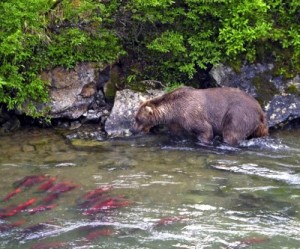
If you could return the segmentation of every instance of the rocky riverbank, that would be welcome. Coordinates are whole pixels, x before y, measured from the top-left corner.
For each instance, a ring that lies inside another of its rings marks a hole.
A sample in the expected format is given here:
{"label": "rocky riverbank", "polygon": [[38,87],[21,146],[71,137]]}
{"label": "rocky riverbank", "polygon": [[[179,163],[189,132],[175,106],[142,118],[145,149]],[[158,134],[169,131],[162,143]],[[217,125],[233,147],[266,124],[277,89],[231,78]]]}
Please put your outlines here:
{"label": "rocky riverbank", "polygon": [[[139,105],[139,98],[142,96],[148,98],[152,98],[160,95],[164,93],[163,84],[156,81],[146,81],[139,83],[140,92],[135,89],[130,89],[122,83],[121,69],[117,66],[102,65],[98,65],[90,63],[83,63],[78,65],[72,70],[67,70],[62,68],[58,68],[42,73],[41,77],[50,84],[49,91],[51,101],[48,106],[50,109],[50,115],[53,119],[51,125],[64,128],[71,130],[75,130],[82,126],[89,127],[85,131],[81,130],[73,133],[73,137],[101,140],[106,136],[113,137],[121,137],[130,135],[130,128],[132,124],[135,113]],[[276,129],[297,122],[300,116],[300,99],[299,95],[300,83],[300,79],[299,75],[293,79],[285,80],[280,76],[273,76],[273,64],[257,64],[249,65],[245,64],[238,72],[231,67],[224,65],[220,65],[213,67],[209,73],[211,87],[220,87],[224,86],[237,87],[242,89],[258,99],[266,112],[270,128]],[[0,116],[1,134],[5,134],[13,131],[29,121],[17,112],[8,112],[1,108]],[[37,120],[34,124],[41,124],[41,120]],[[94,124],[91,130],[91,125],[87,126],[84,124]]]}

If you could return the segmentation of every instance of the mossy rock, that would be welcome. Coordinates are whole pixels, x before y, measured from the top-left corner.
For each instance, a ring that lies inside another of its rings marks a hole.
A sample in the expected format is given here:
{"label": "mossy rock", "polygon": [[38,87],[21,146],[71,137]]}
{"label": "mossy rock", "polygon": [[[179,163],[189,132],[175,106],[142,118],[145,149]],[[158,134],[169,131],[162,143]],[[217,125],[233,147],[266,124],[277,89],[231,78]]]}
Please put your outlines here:
{"label": "mossy rock", "polygon": [[290,86],[289,84],[285,90],[286,93],[293,94],[297,96],[300,96],[300,93],[298,88],[296,84],[290,84]]}
{"label": "mossy rock", "polygon": [[116,94],[116,91],[123,88],[124,87],[123,84],[121,68],[117,65],[115,65],[111,67],[110,72],[110,76],[109,81],[105,84],[104,91],[105,95],[108,100],[113,100]]}
{"label": "mossy rock", "polygon": [[266,105],[274,96],[275,95],[280,93],[278,89],[276,87],[273,82],[270,81],[267,77],[262,74],[260,74],[253,78],[252,82],[255,87],[256,87],[257,93],[257,99],[261,105]]}

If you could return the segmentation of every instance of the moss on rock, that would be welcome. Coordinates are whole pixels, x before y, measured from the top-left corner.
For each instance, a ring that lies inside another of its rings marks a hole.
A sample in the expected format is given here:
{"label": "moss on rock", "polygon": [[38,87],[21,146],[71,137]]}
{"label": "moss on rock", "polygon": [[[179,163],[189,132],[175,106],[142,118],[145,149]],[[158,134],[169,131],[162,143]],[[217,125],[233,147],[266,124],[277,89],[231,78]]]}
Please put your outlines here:
{"label": "moss on rock", "polygon": [[255,87],[257,91],[257,99],[261,105],[265,105],[275,96],[273,95],[279,94],[279,90],[276,87],[273,82],[271,82],[264,74],[260,74],[253,78],[252,82]]}

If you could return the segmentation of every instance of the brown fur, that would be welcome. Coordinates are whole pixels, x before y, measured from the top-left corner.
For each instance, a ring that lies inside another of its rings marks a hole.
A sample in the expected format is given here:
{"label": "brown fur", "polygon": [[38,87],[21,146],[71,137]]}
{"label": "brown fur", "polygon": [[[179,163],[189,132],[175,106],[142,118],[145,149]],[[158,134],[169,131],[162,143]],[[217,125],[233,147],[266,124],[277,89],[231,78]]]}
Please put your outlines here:
{"label": "brown fur", "polygon": [[222,88],[215,88],[199,90],[188,87],[182,87],[152,100],[148,100],[142,103],[137,112],[133,129],[134,132],[148,132],[151,127],[160,124],[166,124],[174,134],[178,134],[184,131],[196,135],[199,140],[204,143],[211,143],[214,137],[218,135],[223,137],[224,142],[231,145],[235,145],[247,138],[268,136],[268,128],[265,115],[260,105],[255,99],[239,89],[226,87]]}

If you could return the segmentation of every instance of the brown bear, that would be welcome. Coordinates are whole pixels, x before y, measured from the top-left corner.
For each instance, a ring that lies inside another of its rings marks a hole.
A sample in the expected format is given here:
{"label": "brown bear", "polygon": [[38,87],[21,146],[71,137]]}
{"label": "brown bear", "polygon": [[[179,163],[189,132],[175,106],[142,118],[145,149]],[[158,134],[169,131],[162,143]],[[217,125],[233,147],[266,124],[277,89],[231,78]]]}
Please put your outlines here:
{"label": "brown bear", "polygon": [[161,124],[165,124],[175,135],[184,131],[196,135],[199,141],[206,144],[212,143],[214,136],[221,136],[224,142],[230,145],[236,145],[243,140],[248,138],[268,136],[268,127],[265,115],[259,103],[251,96],[239,89],[226,87],[222,88],[196,89],[189,87],[182,87],[156,98],[149,100],[145,100],[140,106],[135,117],[135,122],[132,129],[133,133],[144,132],[148,132],[151,127]]}

